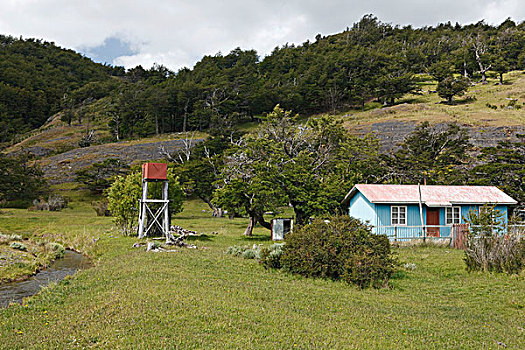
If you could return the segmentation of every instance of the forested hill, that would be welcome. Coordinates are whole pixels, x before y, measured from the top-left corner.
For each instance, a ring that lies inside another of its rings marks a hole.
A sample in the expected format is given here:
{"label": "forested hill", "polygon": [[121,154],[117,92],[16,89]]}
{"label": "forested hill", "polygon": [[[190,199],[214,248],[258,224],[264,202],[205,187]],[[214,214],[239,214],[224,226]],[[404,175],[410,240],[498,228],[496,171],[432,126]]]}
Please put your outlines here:
{"label": "forested hill", "polygon": [[[191,69],[183,69],[175,73],[159,65],[147,70],[139,66],[124,72],[122,68],[98,65],[79,55],[44,42],[3,37],[0,52],[0,113],[2,124],[2,140],[7,140],[16,133],[41,125],[49,115],[62,109],[61,119],[68,124],[84,121],[91,114],[104,121],[115,139],[138,137],[167,132],[208,129],[212,133],[227,130],[230,126],[252,120],[273,109],[276,104],[302,114],[343,111],[362,108],[372,100],[388,106],[409,92],[418,92],[422,78],[443,82],[444,94],[455,89],[459,77],[465,77],[462,83],[484,81],[488,75],[499,76],[508,71],[525,69],[525,24],[508,20],[495,27],[482,22],[465,26],[446,24],[426,28],[399,27],[383,23],[369,14],[341,33],[324,37],[318,35],[314,42],[307,41],[300,45],[285,45],[277,48],[269,55],[261,59],[255,51],[236,49],[226,55],[206,56]],[[102,99],[104,103],[93,103]]]}
{"label": "forested hill", "polygon": [[9,36],[0,35],[0,143],[7,140],[17,133],[22,133],[42,125],[49,116],[63,108],[63,98],[72,91],[82,87],[91,82],[107,80],[115,69],[95,63],[89,59],[71,50],[63,49],[52,43],[33,39],[19,39]]}

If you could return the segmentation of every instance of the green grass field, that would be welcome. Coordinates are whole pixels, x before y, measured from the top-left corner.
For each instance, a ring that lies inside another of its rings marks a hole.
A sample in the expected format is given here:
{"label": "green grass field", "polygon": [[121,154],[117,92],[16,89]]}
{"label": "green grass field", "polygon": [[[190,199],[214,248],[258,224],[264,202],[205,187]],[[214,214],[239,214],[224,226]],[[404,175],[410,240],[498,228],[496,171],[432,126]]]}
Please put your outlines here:
{"label": "green grass field", "polygon": [[93,258],[95,266],[44,290],[24,303],[0,310],[0,349],[38,348],[61,349],[81,348],[206,349],[356,349],[371,348],[480,349],[525,348],[525,276],[467,273],[464,268],[461,251],[435,247],[395,248],[401,262],[416,264],[415,270],[409,271],[400,268],[389,289],[363,290],[338,282],[297,277],[278,271],[267,271],[254,260],[246,260],[225,254],[227,246],[243,244],[270,244],[268,231],[256,229],[254,238],[247,239],[242,236],[246,219],[211,218],[205,204],[197,201],[186,202],[184,211],[175,218],[174,223],[207,234],[192,241],[199,249],[180,249],[173,253],[155,253],[132,247],[137,238],[119,236],[109,218],[96,217],[88,202],[76,199],[70,209],[57,213],[5,209],[0,216],[0,229],[5,232],[37,235],[83,251]]}

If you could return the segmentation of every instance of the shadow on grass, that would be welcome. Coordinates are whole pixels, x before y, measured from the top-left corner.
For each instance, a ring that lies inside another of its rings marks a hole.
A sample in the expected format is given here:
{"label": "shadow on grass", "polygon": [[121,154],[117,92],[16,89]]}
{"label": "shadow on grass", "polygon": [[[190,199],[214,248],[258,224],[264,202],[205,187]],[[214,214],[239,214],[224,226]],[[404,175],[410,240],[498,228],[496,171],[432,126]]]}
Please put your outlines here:
{"label": "shadow on grass", "polygon": [[189,241],[212,241],[214,238],[214,236],[212,236],[205,234],[201,234],[203,235],[193,236],[187,236],[186,240]]}
{"label": "shadow on grass", "polygon": [[444,101],[438,102],[441,104],[452,106],[458,105],[462,105],[474,102],[476,99],[472,97],[468,97],[460,100],[453,100],[452,102]]}
{"label": "shadow on grass", "polygon": [[189,216],[175,216],[174,219],[177,220],[186,220],[203,219],[221,219],[219,218],[215,218],[210,215],[209,216],[205,215],[193,215]]}
{"label": "shadow on grass", "polygon": [[245,242],[258,242],[267,241],[271,241],[271,235],[251,235],[253,236],[249,237],[242,236],[242,237],[238,239]]}
{"label": "shadow on grass", "polygon": [[395,106],[400,105],[407,104],[411,105],[412,104],[424,103],[428,101],[424,98],[426,97],[411,97],[409,98],[405,98],[400,100],[393,105]]}

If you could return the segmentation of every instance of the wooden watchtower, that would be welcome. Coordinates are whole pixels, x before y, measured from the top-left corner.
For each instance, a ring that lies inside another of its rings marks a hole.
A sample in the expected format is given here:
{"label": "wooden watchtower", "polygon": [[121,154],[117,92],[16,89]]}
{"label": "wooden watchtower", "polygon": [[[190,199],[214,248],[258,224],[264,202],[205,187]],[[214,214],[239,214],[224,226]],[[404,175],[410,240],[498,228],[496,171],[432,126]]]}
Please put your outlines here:
{"label": "wooden watchtower", "polygon": [[[139,202],[139,211],[138,238],[144,238],[154,228],[158,228],[164,237],[168,238],[169,226],[169,206],[168,191],[167,164],[163,163],[145,163],[142,167],[142,196]],[[148,198],[148,185],[155,182],[155,186],[161,185],[161,198],[158,198],[157,191],[153,194],[153,198]]]}

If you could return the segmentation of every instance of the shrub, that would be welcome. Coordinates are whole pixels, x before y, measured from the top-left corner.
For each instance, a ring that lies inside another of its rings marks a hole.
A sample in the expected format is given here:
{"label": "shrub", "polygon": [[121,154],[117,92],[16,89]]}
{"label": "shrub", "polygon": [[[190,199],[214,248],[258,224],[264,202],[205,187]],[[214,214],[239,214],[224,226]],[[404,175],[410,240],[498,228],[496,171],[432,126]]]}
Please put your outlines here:
{"label": "shrub", "polygon": [[69,201],[66,197],[54,194],[49,196],[47,202],[42,198],[33,200],[33,205],[34,209],[38,210],[59,211],[67,207]]}
{"label": "shrub", "polygon": [[64,257],[65,253],[65,247],[58,243],[47,243],[46,246],[46,248],[54,253],[55,258],[60,258]]}
{"label": "shrub", "polygon": [[266,268],[274,268],[278,269],[282,267],[281,262],[281,258],[282,256],[284,243],[276,243],[267,248],[265,247],[260,249],[260,255],[259,262]]}
{"label": "shrub", "polygon": [[308,277],[318,277],[336,280],[341,279],[348,283],[355,284],[361,288],[385,286],[394,271],[395,260],[391,252],[389,240],[386,236],[372,234],[368,226],[356,219],[345,216],[337,216],[330,218],[328,223],[320,219],[315,220],[309,225],[303,227],[288,236],[280,262],[285,270]]}
{"label": "shrub", "polygon": [[242,257],[245,259],[255,259],[256,255],[257,255],[255,251],[252,249],[247,249],[242,253]]}
{"label": "shrub", "polygon": [[501,213],[493,207],[486,206],[477,211],[470,210],[466,220],[470,225],[470,230],[467,237],[464,261],[468,272],[474,271],[505,272],[509,274],[519,274],[525,266],[525,239],[515,236],[505,235],[503,222]]}
{"label": "shrub", "polygon": [[232,246],[228,247],[226,253],[235,256],[241,256],[246,259],[259,259],[260,255],[260,246],[254,244],[252,248],[246,245],[242,246]]}
{"label": "shrub", "polygon": [[231,246],[227,249],[226,253],[234,256],[238,256],[242,255],[244,251],[248,249],[248,246],[238,246],[234,245],[236,246]]}
{"label": "shrub", "polygon": [[107,199],[104,199],[100,201],[93,201],[91,204],[97,215],[98,216],[111,216],[111,212],[108,208],[108,203]]}
{"label": "shrub", "polygon": [[69,200],[69,199],[63,196],[54,194],[50,196],[49,195],[48,202],[49,210],[52,211],[59,211],[67,207]]}
{"label": "shrub", "polygon": [[27,246],[22,243],[14,241],[10,243],[10,248],[19,250],[23,251],[27,251]]}
{"label": "shrub", "polygon": [[0,244],[6,244],[12,241],[22,241],[22,237],[18,235],[14,234],[9,235],[0,233]]}

